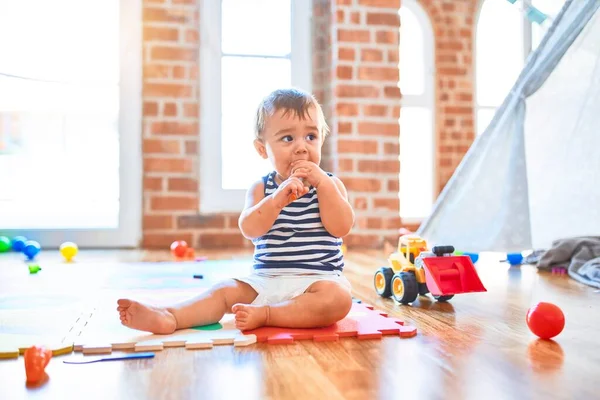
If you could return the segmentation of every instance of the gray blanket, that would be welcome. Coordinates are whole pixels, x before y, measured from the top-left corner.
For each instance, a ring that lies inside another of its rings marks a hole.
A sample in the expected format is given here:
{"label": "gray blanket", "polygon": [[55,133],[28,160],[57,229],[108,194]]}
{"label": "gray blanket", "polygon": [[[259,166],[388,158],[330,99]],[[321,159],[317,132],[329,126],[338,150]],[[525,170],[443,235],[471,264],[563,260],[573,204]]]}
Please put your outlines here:
{"label": "gray blanket", "polygon": [[578,237],[562,239],[553,242],[552,247],[543,254],[539,260],[537,267],[546,270],[550,270],[554,267],[561,266],[567,268],[568,274],[574,279],[582,283],[598,288],[600,288],[600,237],[590,236],[588,237]]}

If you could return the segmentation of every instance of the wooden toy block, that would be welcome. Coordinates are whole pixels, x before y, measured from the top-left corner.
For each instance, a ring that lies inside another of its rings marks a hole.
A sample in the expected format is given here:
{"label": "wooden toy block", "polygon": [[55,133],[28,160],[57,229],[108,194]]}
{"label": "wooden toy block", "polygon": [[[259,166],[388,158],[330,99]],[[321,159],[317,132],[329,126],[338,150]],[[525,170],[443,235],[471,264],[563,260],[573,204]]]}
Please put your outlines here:
{"label": "wooden toy block", "polygon": [[341,337],[355,337],[360,340],[373,339],[380,339],[385,335],[395,335],[405,338],[414,337],[417,333],[417,328],[409,326],[405,326],[403,321],[395,318],[388,318],[387,314],[376,310],[371,306],[354,303],[350,312],[344,319],[335,324],[328,327],[315,329],[293,329],[266,327],[242,332],[247,335],[255,335],[258,342],[265,342],[269,344],[290,344],[297,340],[332,341],[337,341]]}

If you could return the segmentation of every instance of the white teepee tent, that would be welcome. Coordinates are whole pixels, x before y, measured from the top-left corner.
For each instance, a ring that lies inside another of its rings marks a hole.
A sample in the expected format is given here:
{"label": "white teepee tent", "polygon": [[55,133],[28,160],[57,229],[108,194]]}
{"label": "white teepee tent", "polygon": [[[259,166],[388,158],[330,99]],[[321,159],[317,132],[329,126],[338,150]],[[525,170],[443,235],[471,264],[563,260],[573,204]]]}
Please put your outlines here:
{"label": "white teepee tent", "polygon": [[468,252],[495,251],[508,253],[540,248],[549,248],[554,240],[573,236],[592,235],[600,236],[600,0],[567,0],[538,48],[529,58],[521,74],[487,129],[475,141],[440,195],[429,217],[417,232],[431,243],[453,244],[457,250]]}

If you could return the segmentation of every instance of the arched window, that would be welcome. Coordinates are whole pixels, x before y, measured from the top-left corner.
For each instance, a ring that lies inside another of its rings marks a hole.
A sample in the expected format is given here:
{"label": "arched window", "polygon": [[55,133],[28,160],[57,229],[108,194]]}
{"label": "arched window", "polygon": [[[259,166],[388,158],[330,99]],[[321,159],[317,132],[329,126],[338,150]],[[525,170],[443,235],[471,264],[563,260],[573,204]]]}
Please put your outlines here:
{"label": "arched window", "polygon": [[516,80],[523,67],[530,52],[536,49],[549,26],[552,18],[556,16],[565,2],[564,0],[535,0],[526,2],[550,17],[541,25],[527,19],[524,2],[513,2],[506,0],[484,0],[481,4],[477,22],[475,45],[476,107],[477,134],[481,134],[486,128]]}
{"label": "arched window", "polygon": [[434,46],[433,29],[426,13],[416,0],[403,0],[400,10],[401,27],[400,32],[400,87],[402,94],[400,117],[400,215],[403,222],[419,222],[429,214],[434,201],[434,166],[435,162],[434,133],[435,114],[434,109]]}
{"label": "arched window", "polygon": [[200,163],[201,188],[200,211],[204,213],[242,211],[244,203],[246,190],[254,182],[270,170],[269,163],[258,156],[253,146],[254,134],[253,125],[256,108],[263,97],[276,88],[292,86],[311,91],[312,78],[310,44],[310,34],[311,2],[303,0],[266,0],[256,1],[212,0],[203,2],[201,28],[200,86],[201,90]]}

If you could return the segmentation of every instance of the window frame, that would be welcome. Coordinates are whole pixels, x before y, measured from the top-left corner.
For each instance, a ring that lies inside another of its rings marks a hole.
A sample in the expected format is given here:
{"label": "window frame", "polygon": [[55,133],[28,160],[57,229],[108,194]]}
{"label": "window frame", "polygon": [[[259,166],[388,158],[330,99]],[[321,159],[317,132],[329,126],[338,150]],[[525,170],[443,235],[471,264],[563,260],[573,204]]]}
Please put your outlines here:
{"label": "window frame", "polygon": [[[432,146],[431,150],[433,155],[432,160],[432,179],[431,183],[433,196],[430,200],[432,207],[436,198],[437,176],[437,162],[436,158],[437,150],[437,127],[436,108],[437,106],[435,96],[436,91],[435,84],[436,80],[435,53],[435,40],[432,22],[427,12],[417,0],[403,0],[401,7],[406,7],[417,19],[422,29],[423,34],[425,75],[423,95],[408,95],[403,93],[400,102],[401,112],[403,107],[417,107],[428,108],[431,112],[431,124]],[[403,216],[400,207],[399,214],[403,224],[417,224],[422,222],[425,217],[407,217]],[[400,190],[398,196],[401,202],[401,194],[402,186],[400,183]],[[397,121],[400,123],[400,116]],[[400,37],[400,47],[402,39]],[[402,160],[400,160],[401,164],[402,169]],[[400,69],[400,62],[398,66]]]}
{"label": "window frame", "polygon": [[[200,179],[199,210],[200,214],[239,212],[243,210],[246,194],[246,189],[223,189],[222,184],[221,107],[221,61],[223,53],[221,47],[221,1],[206,1],[202,2],[201,23],[202,30],[199,55],[200,83],[200,150],[199,175]],[[308,91],[312,91],[312,37],[311,33],[312,15],[312,0],[291,0],[291,73],[292,85],[301,87]],[[255,151],[249,147],[248,151]]]}

